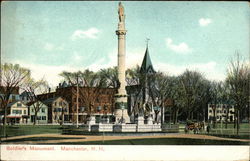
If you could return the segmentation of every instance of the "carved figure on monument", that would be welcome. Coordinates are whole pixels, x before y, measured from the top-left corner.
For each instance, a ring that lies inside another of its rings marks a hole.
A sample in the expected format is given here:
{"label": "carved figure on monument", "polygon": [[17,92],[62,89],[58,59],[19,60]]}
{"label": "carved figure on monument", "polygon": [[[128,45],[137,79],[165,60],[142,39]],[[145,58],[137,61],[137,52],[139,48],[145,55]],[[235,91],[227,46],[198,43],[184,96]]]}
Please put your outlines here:
{"label": "carved figure on monument", "polygon": [[144,116],[144,113],[145,103],[139,107],[139,116]]}
{"label": "carved figure on monument", "polygon": [[118,12],[119,16],[119,20],[120,22],[124,22],[125,20],[124,8],[122,4],[121,3],[120,1],[119,4]]}

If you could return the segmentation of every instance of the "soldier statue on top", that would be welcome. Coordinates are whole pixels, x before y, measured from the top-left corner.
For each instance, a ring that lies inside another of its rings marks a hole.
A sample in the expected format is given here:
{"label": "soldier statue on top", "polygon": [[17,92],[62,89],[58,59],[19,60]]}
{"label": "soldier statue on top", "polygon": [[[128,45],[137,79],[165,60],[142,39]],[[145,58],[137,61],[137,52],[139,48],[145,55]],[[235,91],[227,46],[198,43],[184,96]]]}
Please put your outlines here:
{"label": "soldier statue on top", "polygon": [[119,22],[124,22],[125,20],[124,8],[122,4],[121,3],[120,1],[119,3],[118,13],[119,15]]}

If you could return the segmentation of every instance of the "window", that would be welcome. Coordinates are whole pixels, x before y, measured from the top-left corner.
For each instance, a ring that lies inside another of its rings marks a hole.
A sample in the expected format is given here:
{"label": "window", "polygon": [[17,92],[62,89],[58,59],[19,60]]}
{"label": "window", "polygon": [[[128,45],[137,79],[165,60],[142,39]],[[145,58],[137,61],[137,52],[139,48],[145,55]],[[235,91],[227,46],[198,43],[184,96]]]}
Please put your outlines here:
{"label": "window", "polygon": [[37,116],[37,120],[41,120],[41,116]]}
{"label": "window", "polygon": [[42,120],[46,120],[46,116],[42,116]]}
{"label": "window", "polygon": [[16,99],[15,95],[12,95],[12,100],[16,100]]}
{"label": "window", "polygon": [[22,114],[22,110],[12,110],[12,113],[15,114]]}
{"label": "window", "polygon": [[212,110],[209,110],[209,113],[212,113]]}
{"label": "window", "polygon": [[34,109],[33,108],[31,109],[32,113],[34,113]]}
{"label": "window", "polygon": [[54,105],[57,106],[57,102],[55,102]]}
{"label": "window", "polygon": [[17,103],[17,107],[22,107],[22,104],[21,103]]}
{"label": "window", "polygon": [[224,110],[224,113],[226,113],[226,110]]}
{"label": "window", "polygon": [[24,110],[24,114],[26,114],[26,110]]}
{"label": "window", "polygon": [[45,113],[45,108],[43,108],[41,109],[42,113]]}

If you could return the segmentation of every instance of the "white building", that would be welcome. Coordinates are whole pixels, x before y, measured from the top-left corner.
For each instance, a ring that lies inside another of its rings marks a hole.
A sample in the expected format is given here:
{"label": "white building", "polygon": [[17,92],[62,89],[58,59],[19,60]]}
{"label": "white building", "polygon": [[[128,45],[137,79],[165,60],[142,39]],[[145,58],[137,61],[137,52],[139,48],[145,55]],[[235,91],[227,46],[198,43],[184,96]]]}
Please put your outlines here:
{"label": "white building", "polygon": [[[35,107],[37,106],[39,109],[38,113],[37,111],[36,123],[41,124],[47,124],[48,122],[48,106],[43,103],[39,101],[38,102],[34,102],[28,103],[29,107],[29,115],[30,119],[29,121],[30,123],[34,123],[35,119]],[[38,103],[38,107],[37,105]]]}
{"label": "white building", "polygon": [[226,118],[228,118],[227,121],[229,122],[233,122],[235,117],[234,114],[235,110],[234,109],[234,105],[226,104],[208,104],[208,120],[213,121],[213,117],[215,116],[216,117],[216,121],[221,121],[225,122],[226,120]]}
{"label": "white building", "polygon": [[29,119],[28,112],[28,108],[23,102],[19,101],[14,101],[16,102],[13,102],[7,105],[7,123],[11,123],[14,124],[12,123],[24,124],[28,122],[28,117]]}

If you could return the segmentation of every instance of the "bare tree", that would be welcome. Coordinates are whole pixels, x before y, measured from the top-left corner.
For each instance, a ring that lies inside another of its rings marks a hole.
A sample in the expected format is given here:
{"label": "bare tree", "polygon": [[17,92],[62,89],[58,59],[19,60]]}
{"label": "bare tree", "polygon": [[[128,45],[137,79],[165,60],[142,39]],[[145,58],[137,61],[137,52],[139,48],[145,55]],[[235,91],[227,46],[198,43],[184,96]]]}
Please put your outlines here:
{"label": "bare tree", "polygon": [[[162,124],[164,121],[163,115],[164,116],[165,103],[167,99],[172,98],[173,91],[172,91],[175,84],[175,78],[164,74],[162,72],[158,72],[148,78],[149,88],[150,98],[151,96],[154,105],[160,107],[161,109],[161,120]],[[157,110],[156,112],[158,112]],[[170,114],[171,116],[171,113]]]}
{"label": "bare tree", "polygon": [[23,88],[26,92],[29,100],[31,101],[32,105],[31,105],[34,109],[34,114],[35,112],[34,118],[34,122],[33,124],[35,125],[37,121],[37,115],[42,106],[42,100],[38,95],[47,93],[49,88],[47,81],[46,81],[43,79],[37,81],[32,78],[27,78],[24,84],[24,88]]}
{"label": "bare tree", "polygon": [[[65,71],[60,74],[60,76],[64,77],[64,79],[72,85],[74,86],[78,86],[80,90],[79,91],[79,100],[76,100],[84,104],[86,108],[85,110],[87,111],[88,115],[90,115],[94,112],[94,108],[93,108],[95,103],[102,92],[107,86],[107,82],[105,78],[101,76],[99,72],[96,73],[87,69],[88,70],[86,70],[82,72],[81,71],[75,72],[67,72]],[[75,95],[77,95],[77,88],[73,88]],[[76,108],[75,109],[74,107],[73,112],[77,113]]]}
{"label": "bare tree", "polygon": [[193,120],[194,112],[196,112],[199,107],[198,100],[199,102],[201,91],[202,88],[201,88],[204,78],[201,73],[200,73],[196,71],[192,71],[186,70],[180,77],[180,89],[182,94],[183,100],[187,114],[187,119],[189,120]]}
{"label": "bare tree", "polygon": [[211,82],[210,94],[212,106],[213,114],[213,128],[216,128],[217,120],[216,116],[216,112],[218,104],[221,104],[222,102],[223,87],[223,83],[221,82],[217,82],[213,81],[215,82]]}
{"label": "bare tree", "polygon": [[13,92],[16,88],[18,88],[23,85],[24,80],[30,77],[30,70],[21,67],[17,64],[10,64],[6,63],[1,66],[2,78],[2,84],[1,88],[2,92],[0,95],[1,103],[1,108],[5,109],[4,110],[4,128],[3,132],[5,136],[6,131],[5,130],[6,124],[7,118],[6,120],[7,114],[7,106],[10,101],[10,97]]}
{"label": "bare tree", "polygon": [[235,106],[235,113],[237,124],[236,122],[237,130],[237,135],[239,134],[240,124],[240,113],[244,107],[245,108],[246,108],[249,102],[249,90],[250,92],[249,85],[250,69],[249,64],[245,63],[240,58],[240,56],[238,52],[237,55],[236,60],[232,60],[230,65],[228,69],[227,75],[226,82],[229,87],[230,91],[230,97],[235,103],[234,108]]}
{"label": "bare tree", "polygon": [[142,109],[143,99],[142,97],[143,93],[144,83],[145,80],[143,75],[140,71],[140,67],[138,66],[134,67],[136,68],[128,69],[126,71],[126,76],[127,88],[127,92],[132,96],[130,97],[134,99],[129,100],[132,102],[130,102],[132,106],[132,112],[134,115],[134,117],[139,114],[139,111],[141,107]]}

